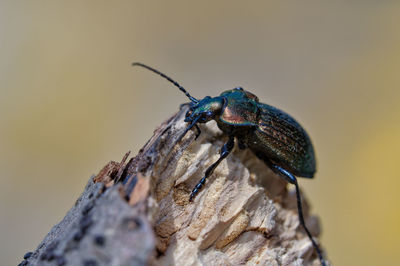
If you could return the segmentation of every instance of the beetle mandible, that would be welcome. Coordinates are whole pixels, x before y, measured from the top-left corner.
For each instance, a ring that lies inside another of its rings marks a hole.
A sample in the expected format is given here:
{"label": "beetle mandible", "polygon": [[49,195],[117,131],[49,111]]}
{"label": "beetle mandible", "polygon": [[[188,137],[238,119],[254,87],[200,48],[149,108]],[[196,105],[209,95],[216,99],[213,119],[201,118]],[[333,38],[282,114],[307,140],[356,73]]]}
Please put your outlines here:
{"label": "beetle mandible", "polygon": [[220,96],[214,97],[207,96],[200,100],[193,97],[177,82],[154,68],[135,61],[132,66],[141,66],[165,78],[181,90],[190,100],[190,107],[186,114],[185,121],[190,124],[179,137],[177,143],[185,136],[188,131],[195,127],[197,131],[196,138],[200,135],[201,131],[197,124],[215,120],[218,126],[230,139],[222,146],[219,159],[210,166],[190,194],[189,200],[192,201],[219,163],[228,156],[233,149],[236,138],[240,149],[249,149],[278,175],[291,184],[295,185],[299,220],[316,251],[322,265],[326,265],[320,249],[305,224],[303,213],[299,186],[295,176],[313,178],[316,171],[316,164],[313,146],[307,133],[298,122],[286,113],[272,106],[259,102],[258,97],[240,87],[225,91]]}

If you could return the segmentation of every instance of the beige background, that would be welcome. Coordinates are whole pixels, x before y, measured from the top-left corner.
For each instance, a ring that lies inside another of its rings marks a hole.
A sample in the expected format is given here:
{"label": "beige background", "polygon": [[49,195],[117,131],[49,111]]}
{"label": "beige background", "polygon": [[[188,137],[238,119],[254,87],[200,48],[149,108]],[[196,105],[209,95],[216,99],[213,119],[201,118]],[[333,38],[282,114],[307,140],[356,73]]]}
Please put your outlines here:
{"label": "beige background", "polygon": [[315,213],[320,215],[323,227],[322,241],[334,265],[398,265],[400,226],[399,196],[400,178],[400,104],[400,6],[397,1],[338,1],[324,5],[319,1],[296,1],[289,3],[270,1],[60,1],[2,1],[0,5],[0,251],[1,265],[15,265],[21,260],[24,253],[34,249],[53,225],[61,219],[81,192],[88,178],[110,160],[119,160],[127,150],[137,151],[151,135],[155,126],[175,112],[179,104],[187,100],[175,87],[155,75],[142,69],[129,67],[132,61],[142,61],[162,70],[182,83],[195,97],[214,96],[226,89],[241,86],[255,93],[263,101],[287,111],[302,123],[312,137],[318,158],[318,172],[314,180],[300,180]]}

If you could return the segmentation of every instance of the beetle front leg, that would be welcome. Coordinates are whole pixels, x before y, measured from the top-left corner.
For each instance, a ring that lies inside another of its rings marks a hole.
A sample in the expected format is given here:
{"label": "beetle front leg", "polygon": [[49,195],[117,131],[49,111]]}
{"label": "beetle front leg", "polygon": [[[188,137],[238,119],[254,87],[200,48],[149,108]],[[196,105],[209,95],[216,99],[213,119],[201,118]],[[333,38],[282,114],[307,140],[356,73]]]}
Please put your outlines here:
{"label": "beetle front leg", "polygon": [[197,139],[200,135],[201,134],[201,130],[197,124],[196,123],[195,127],[197,131],[195,138],[196,141]]}
{"label": "beetle front leg", "polygon": [[220,162],[228,156],[233,149],[234,145],[234,137],[230,135],[228,142],[226,143],[222,146],[219,159],[208,168],[207,169],[203,178],[200,180],[192,191],[190,195],[189,201],[192,201],[193,199],[202,187],[204,184],[206,180],[213,172]]}

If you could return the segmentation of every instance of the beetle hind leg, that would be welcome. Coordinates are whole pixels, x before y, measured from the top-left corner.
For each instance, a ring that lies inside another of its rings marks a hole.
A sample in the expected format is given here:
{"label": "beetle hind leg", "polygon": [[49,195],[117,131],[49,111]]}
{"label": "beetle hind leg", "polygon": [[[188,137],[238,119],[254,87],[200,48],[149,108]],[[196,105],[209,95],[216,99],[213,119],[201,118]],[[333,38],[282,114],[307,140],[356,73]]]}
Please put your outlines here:
{"label": "beetle hind leg", "polygon": [[326,266],[326,264],[321,251],[318,245],[317,244],[314,240],[305,223],[303,214],[300,190],[296,177],[292,174],[286,170],[279,166],[272,164],[271,166],[273,171],[276,172],[282,176],[285,180],[294,185],[295,185],[296,192],[297,204],[299,219],[300,223],[304,229],[308,237],[311,241],[313,246],[317,253],[320,261],[323,266]]}
{"label": "beetle hind leg", "polygon": [[233,149],[234,145],[234,137],[230,136],[228,141],[222,146],[219,159],[209,167],[207,169],[204,176],[197,184],[192,191],[190,195],[189,201],[192,201],[193,199],[197,194],[205,183],[206,179],[211,175],[220,162],[228,156]]}

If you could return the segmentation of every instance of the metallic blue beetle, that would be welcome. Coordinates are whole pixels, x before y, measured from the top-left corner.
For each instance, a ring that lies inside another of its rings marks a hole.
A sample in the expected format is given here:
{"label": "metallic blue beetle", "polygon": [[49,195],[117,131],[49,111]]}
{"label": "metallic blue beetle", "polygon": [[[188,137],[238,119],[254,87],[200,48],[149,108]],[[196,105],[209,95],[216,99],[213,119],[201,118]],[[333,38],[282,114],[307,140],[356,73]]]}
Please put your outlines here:
{"label": "metallic blue beetle", "polygon": [[222,146],[219,159],[208,168],[203,176],[190,194],[189,200],[192,201],[219,163],[228,156],[233,149],[236,138],[240,149],[249,148],[256,156],[262,160],[277,174],[291,184],[295,185],[299,220],[315,249],[322,265],[326,265],[320,249],[305,224],[303,215],[300,190],[295,176],[313,178],[316,171],[316,164],[313,146],[308,135],[298,122],[285,112],[264,103],[260,103],[257,96],[241,88],[237,88],[223,92],[220,96],[214,97],[207,96],[200,100],[193,97],[178,83],[163,73],[142,63],[133,63],[132,66],[140,66],[158,74],[172,83],[182,91],[190,100],[190,109],[186,112],[185,122],[190,123],[183,133],[178,139],[178,143],[194,126],[197,130],[196,138],[202,133],[197,124],[215,120],[218,126],[230,139]]}

